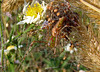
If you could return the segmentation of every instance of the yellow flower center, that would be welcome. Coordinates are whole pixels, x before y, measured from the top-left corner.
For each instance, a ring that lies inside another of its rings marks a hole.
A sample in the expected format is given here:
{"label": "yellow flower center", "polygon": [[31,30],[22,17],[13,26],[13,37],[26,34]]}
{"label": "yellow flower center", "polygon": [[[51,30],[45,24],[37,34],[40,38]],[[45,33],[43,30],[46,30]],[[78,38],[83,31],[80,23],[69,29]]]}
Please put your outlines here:
{"label": "yellow flower center", "polygon": [[26,12],[26,16],[34,16],[34,18],[36,18],[39,12],[40,16],[43,11],[43,9],[39,3],[35,3],[33,7],[32,8],[29,4],[29,7],[28,7]]}

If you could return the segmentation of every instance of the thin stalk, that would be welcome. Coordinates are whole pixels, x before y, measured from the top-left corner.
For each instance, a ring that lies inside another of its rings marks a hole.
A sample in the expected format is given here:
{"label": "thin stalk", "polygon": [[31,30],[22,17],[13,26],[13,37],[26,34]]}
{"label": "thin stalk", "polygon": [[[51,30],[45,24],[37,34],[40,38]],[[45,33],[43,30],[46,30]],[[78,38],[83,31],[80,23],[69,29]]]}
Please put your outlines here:
{"label": "thin stalk", "polygon": [[100,9],[89,3],[83,0],[80,0],[82,3],[94,10],[100,13]]}
{"label": "thin stalk", "polygon": [[[2,67],[2,71],[4,71],[4,60],[3,62],[4,54],[4,45],[3,32],[3,19],[1,18],[2,20],[1,21],[0,27],[1,35],[1,51],[2,49],[1,56],[1,61]],[[0,17],[2,17],[2,12],[0,16]]]}
{"label": "thin stalk", "polygon": [[3,41],[4,43],[3,38],[3,26],[2,21],[0,25],[1,33],[1,47],[2,51],[1,54],[1,58],[2,68],[4,68],[3,55],[4,57],[4,46]]}

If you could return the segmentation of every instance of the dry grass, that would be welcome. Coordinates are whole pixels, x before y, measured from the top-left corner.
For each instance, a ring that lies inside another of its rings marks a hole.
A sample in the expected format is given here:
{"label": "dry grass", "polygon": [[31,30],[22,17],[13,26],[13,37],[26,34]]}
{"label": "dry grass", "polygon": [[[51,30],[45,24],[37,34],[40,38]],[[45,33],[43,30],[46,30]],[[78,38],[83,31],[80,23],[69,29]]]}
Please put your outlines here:
{"label": "dry grass", "polygon": [[[80,63],[88,68],[89,68],[94,71],[97,72],[99,72],[100,70],[100,41],[99,37],[95,36],[93,32],[92,33],[91,29],[94,29],[90,27],[89,28],[88,34],[89,33],[87,37],[85,37],[87,38],[83,40],[83,43],[82,41],[80,45],[82,45],[80,46],[81,48],[78,55],[78,59]],[[83,44],[85,46],[82,46]],[[84,37],[86,36],[85,34]]]}
{"label": "dry grass", "polygon": [[[1,6],[3,12],[10,12],[10,13],[14,10],[18,9],[18,7],[24,4],[24,0],[3,0],[3,2]],[[33,1],[31,0],[25,0],[28,2],[29,1]]]}
{"label": "dry grass", "polygon": [[[81,23],[80,26],[79,30],[78,28],[77,28],[79,37],[81,38],[75,40],[77,40],[79,44],[79,52],[77,53],[77,57],[76,57],[78,62],[85,66],[85,67],[90,68],[92,72],[100,72],[100,13],[97,12],[87,6],[86,6],[82,3],[78,1],[73,1],[71,5],[72,6],[74,7],[74,5],[77,6],[77,7],[82,9],[83,13],[84,16],[85,14],[89,16],[87,17],[90,17],[88,22],[86,19],[86,16],[85,19],[83,15],[81,18],[83,18],[83,22],[79,22]],[[86,29],[86,26],[83,25],[87,23],[88,24]],[[93,0],[90,1],[95,4],[97,4],[93,2]],[[99,4],[100,2],[100,1],[98,2]],[[87,0],[83,0],[85,1]]]}

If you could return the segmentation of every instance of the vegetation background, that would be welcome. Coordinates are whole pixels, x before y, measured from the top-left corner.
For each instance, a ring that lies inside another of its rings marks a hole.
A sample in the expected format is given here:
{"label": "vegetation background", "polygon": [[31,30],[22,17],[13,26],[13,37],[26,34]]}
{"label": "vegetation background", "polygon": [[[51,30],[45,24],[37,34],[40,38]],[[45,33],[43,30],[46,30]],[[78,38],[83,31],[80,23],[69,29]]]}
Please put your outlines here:
{"label": "vegetation background", "polygon": [[[48,34],[46,30],[42,29],[41,28],[42,25],[40,24],[31,24],[17,25],[17,23],[23,19],[22,11],[23,7],[24,6],[20,6],[18,9],[13,11],[13,9],[9,10],[9,9],[7,10],[11,12],[11,16],[13,17],[8,16],[2,12],[2,14],[0,10],[0,18],[1,16],[2,18],[1,22],[0,20],[1,28],[0,26],[1,37],[0,44],[1,42],[0,48],[4,48],[4,50],[6,50],[8,46],[13,46],[17,47],[17,50],[12,49],[9,53],[5,54],[5,51],[3,56],[4,57],[3,62],[3,68],[1,64],[0,65],[1,71],[8,72],[78,72],[81,70],[86,71],[90,71],[90,67],[86,66],[83,65],[85,64],[80,63],[79,59],[81,58],[77,59],[79,54],[77,54],[81,52],[75,52],[72,54],[70,54],[70,52],[64,50],[64,47],[71,41],[67,41],[63,39],[61,39],[61,43],[55,47],[53,45],[55,41],[54,42],[49,40],[48,42],[47,38],[48,40],[47,34]],[[92,28],[91,29],[95,32],[93,33],[95,36],[99,36],[97,38],[99,42],[100,34],[97,32],[100,32],[99,26],[100,24],[100,18],[99,13],[92,10],[87,7],[83,6],[85,5],[83,4],[77,0],[69,0],[70,6],[71,4],[71,9],[79,14],[80,18],[80,23],[81,23],[86,27],[91,24]],[[22,0],[22,2],[20,3],[24,4],[24,0]],[[51,2],[48,0],[44,1],[47,2]],[[48,46],[48,44],[49,43],[52,45]],[[8,2],[5,0],[4,0],[4,2]],[[17,7],[18,4],[16,4],[16,8]],[[4,8],[0,9],[1,10],[4,10],[2,9]],[[88,43],[88,42],[89,41],[85,42]],[[81,53],[83,51],[82,49]],[[38,0],[40,1],[42,0]],[[1,6],[1,2],[0,4]],[[77,41],[79,41],[78,39]],[[2,56],[1,57],[2,59]]]}

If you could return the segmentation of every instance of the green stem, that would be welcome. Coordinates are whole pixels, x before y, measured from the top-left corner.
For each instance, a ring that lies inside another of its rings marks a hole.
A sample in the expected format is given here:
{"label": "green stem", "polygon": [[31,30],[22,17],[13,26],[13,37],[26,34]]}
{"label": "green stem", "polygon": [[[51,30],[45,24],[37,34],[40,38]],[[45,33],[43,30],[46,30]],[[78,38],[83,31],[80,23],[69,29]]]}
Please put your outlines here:
{"label": "green stem", "polygon": [[2,51],[1,53],[1,57],[2,69],[4,66],[3,57],[4,53],[4,49],[3,42],[3,27],[1,22],[0,26],[1,32],[1,47]]}
{"label": "green stem", "polygon": [[[3,32],[3,18],[1,21],[0,27],[1,35],[1,50],[2,48],[1,56],[1,60],[2,68],[2,72],[4,69],[4,60],[3,62],[4,54],[4,45]],[[2,18],[2,13],[1,12],[1,16]]]}

